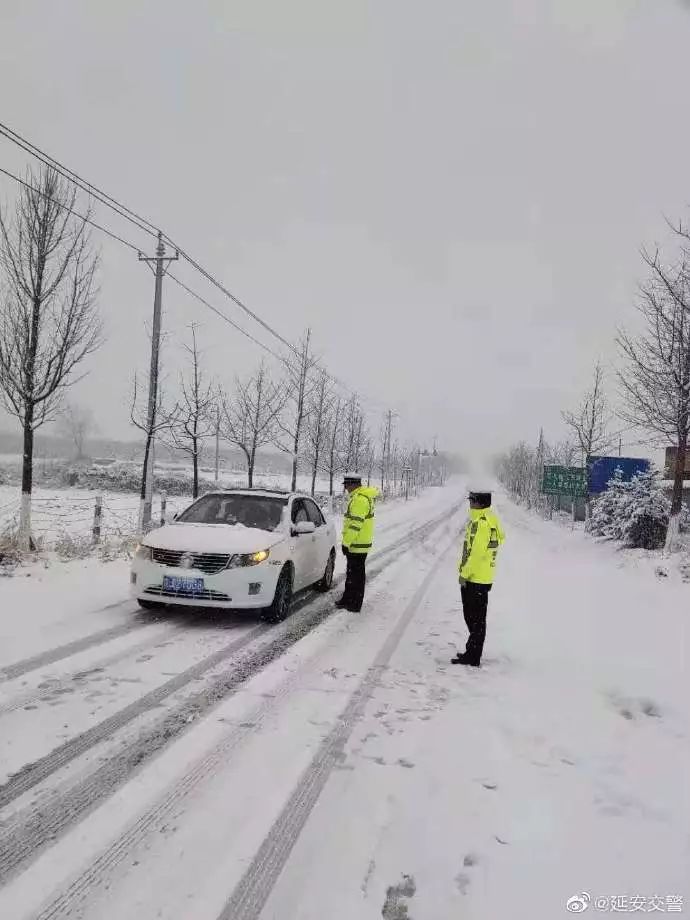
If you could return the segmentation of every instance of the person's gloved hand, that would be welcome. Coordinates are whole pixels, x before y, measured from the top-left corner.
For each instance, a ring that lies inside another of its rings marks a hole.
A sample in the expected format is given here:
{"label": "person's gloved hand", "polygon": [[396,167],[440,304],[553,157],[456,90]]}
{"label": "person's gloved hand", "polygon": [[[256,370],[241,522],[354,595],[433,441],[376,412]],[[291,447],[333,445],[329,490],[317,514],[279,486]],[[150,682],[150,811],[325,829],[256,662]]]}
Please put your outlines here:
{"label": "person's gloved hand", "polygon": [[459,583],[461,587],[462,587],[466,586],[467,582],[467,579],[461,576],[459,578]]}
{"label": "person's gloved hand", "polygon": [[348,555],[348,550],[346,546],[342,544],[341,548],[343,555],[346,556]]}

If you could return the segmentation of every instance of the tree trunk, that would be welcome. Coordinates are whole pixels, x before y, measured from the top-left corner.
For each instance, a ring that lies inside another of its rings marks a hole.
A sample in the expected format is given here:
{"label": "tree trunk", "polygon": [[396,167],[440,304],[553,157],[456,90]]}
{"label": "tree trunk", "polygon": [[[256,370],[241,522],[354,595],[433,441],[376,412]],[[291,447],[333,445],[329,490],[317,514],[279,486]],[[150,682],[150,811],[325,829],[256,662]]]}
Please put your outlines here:
{"label": "tree trunk", "polygon": [[253,488],[256,453],[256,445],[253,445],[251,452],[246,454],[247,458],[247,468],[248,488]]}
{"label": "tree trunk", "polygon": [[31,326],[26,371],[27,388],[30,395],[26,402],[26,407],[23,420],[23,435],[22,493],[20,510],[19,547],[21,551],[31,551],[34,547],[31,532],[31,511],[33,475],[34,429],[35,405],[35,389],[36,357],[38,348],[40,313],[42,302],[42,283],[44,267],[44,258],[41,250],[38,268],[38,292],[33,298]]}
{"label": "tree trunk", "polygon": [[301,417],[298,422],[296,435],[294,439],[293,448],[292,475],[291,488],[292,492],[296,491],[297,485],[297,478],[298,456],[300,434],[301,422]]}
{"label": "tree trunk", "polygon": [[27,409],[23,424],[23,452],[22,475],[22,491],[20,511],[19,536],[19,550],[27,552],[34,548],[31,532],[31,517],[33,473],[34,430],[33,426],[34,418],[34,408],[31,404]]}
{"label": "tree trunk", "polygon": [[151,432],[147,432],[145,443],[144,454],[142,466],[142,474],[140,492],[140,502],[138,528],[139,532],[143,534],[145,515],[146,494],[148,475],[148,468],[150,460],[152,437]]}
{"label": "tree trunk", "polygon": [[312,466],[311,492],[312,498],[315,494],[315,488],[318,468],[319,460],[319,452],[318,447],[315,452],[314,460]]}
{"label": "tree trunk", "polygon": [[673,552],[678,548],[680,524],[680,519],[683,503],[683,490],[685,475],[688,440],[688,433],[687,428],[678,440],[674,474],[674,479],[671,506],[671,510],[665,546],[666,552]]}
{"label": "tree trunk", "polygon": [[197,445],[195,441],[193,444],[193,499],[197,500],[199,491],[199,459]]}

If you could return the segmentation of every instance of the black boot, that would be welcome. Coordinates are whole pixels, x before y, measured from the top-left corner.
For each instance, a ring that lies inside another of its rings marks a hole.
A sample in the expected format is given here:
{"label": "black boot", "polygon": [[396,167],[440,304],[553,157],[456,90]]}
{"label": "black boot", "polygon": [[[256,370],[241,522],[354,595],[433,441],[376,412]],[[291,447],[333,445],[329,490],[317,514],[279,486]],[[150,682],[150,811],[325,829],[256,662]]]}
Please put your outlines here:
{"label": "black boot", "polygon": [[451,659],[451,664],[467,665],[465,666],[480,667],[480,662],[470,659],[465,651],[465,653],[458,653],[455,657]]}

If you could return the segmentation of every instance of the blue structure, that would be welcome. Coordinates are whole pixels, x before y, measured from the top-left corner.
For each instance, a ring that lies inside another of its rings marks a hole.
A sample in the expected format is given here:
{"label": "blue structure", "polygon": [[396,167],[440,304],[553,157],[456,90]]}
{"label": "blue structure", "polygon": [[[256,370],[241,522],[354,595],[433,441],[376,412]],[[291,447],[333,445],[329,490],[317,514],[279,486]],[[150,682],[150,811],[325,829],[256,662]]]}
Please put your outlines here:
{"label": "blue structure", "polygon": [[648,472],[650,468],[650,461],[641,458],[609,457],[591,456],[587,462],[589,495],[597,495],[607,490],[609,481],[615,477],[616,470],[620,470],[622,481],[629,482],[636,474]]}

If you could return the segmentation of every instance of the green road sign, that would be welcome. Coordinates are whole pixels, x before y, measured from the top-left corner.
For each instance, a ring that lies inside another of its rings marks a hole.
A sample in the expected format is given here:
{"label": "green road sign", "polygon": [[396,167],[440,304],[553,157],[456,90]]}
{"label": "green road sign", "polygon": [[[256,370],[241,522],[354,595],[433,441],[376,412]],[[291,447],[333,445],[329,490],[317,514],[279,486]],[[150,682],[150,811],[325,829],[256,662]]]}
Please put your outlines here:
{"label": "green road sign", "polygon": [[543,474],[542,493],[549,495],[559,495],[571,497],[585,497],[588,493],[587,469],[579,467],[545,466]]}

